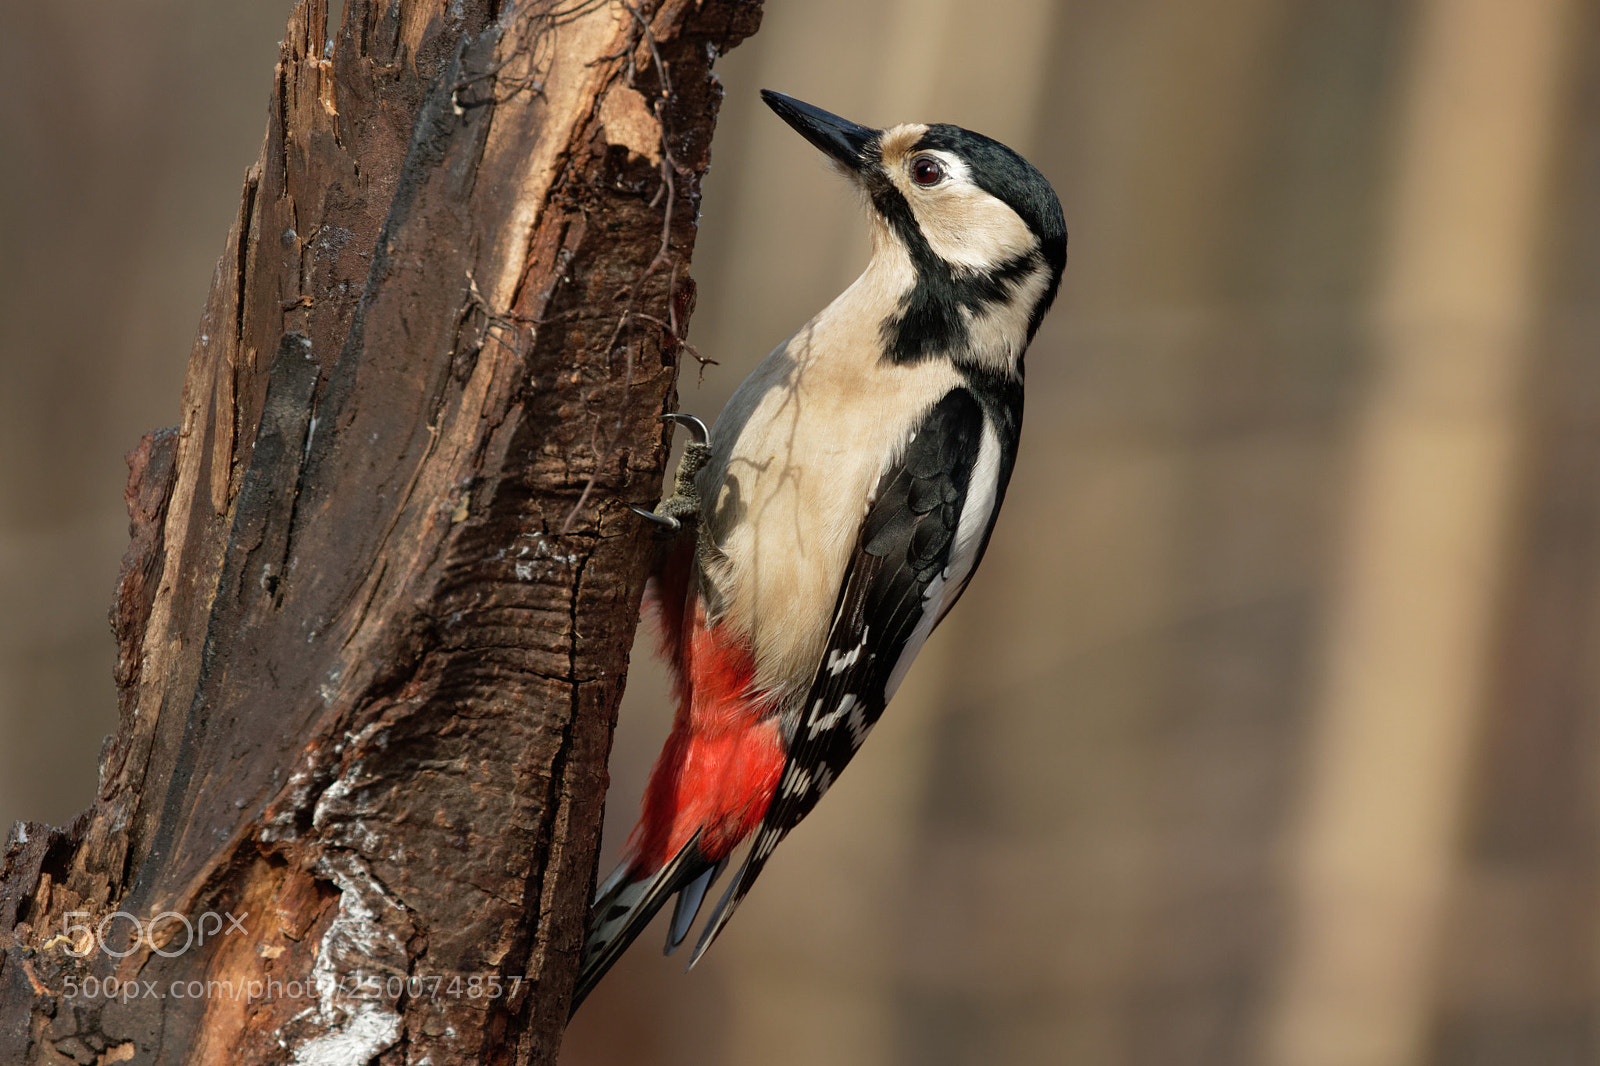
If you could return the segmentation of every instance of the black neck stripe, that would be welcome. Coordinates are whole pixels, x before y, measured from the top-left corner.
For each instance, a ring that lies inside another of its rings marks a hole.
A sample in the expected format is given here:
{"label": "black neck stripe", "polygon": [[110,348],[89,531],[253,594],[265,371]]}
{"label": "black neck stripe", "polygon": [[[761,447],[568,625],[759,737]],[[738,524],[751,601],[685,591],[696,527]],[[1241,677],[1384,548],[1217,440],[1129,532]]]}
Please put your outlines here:
{"label": "black neck stripe", "polygon": [[992,269],[978,272],[957,268],[936,254],[927,242],[903,193],[881,172],[869,177],[869,191],[875,207],[907,250],[917,277],[912,289],[902,298],[896,314],[882,324],[886,357],[896,362],[914,362],[947,354],[959,359],[970,347],[970,331],[962,311],[979,315],[989,308],[1012,301],[1025,280],[1040,269],[1051,272],[1047,288],[1030,312],[1027,342],[1031,340],[1054,295],[1060,274],[1042,247],[1014,257]]}

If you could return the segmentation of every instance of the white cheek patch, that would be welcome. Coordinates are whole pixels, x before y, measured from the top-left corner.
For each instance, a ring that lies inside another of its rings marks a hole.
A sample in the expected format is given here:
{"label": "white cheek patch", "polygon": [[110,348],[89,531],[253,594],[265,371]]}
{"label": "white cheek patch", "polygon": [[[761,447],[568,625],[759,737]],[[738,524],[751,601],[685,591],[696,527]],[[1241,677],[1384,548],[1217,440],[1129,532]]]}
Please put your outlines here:
{"label": "white cheek patch", "polygon": [[[925,150],[913,153],[908,149],[899,153],[884,152],[884,165],[893,183],[909,204],[916,222],[931,250],[949,264],[976,272],[989,270],[1031,252],[1039,243],[1025,222],[1007,205],[976,185],[965,162],[951,153],[938,150]],[[933,186],[920,186],[909,178],[908,160],[924,155],[937,159],[946,172],[943,180]]]}
{"label": "white cheek patch", "polygon": [[1025,222],[1006,204],[973,185],[956,183],[951,177],[944,183],[908,197],[916,221],[931,250],[948,263],[977,272],[989,270],[1029,253],[1037,246],[1037,241]]}

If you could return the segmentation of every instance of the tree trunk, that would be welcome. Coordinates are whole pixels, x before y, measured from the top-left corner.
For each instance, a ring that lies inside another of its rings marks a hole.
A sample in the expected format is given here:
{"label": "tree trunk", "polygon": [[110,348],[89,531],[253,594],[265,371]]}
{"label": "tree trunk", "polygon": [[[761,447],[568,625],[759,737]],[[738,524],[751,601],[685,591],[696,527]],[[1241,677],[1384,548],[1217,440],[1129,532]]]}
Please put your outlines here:
{"label": "tree trunk", "polygon": [[250,171],[190,359],[180,428],[147,436],[130,458],[132,539],[112,617],[120,651],[121,728],[103,751],[97,801],[64,832],[34,823],[15,827],[0,869],[0,1062],[553,1062],[564,1026],[593,876],[610,740],[651,544],[625,503],[651,504],[660,490],[665,436],[655,416],[668,408],[694,288],[686,273],[719,90],[709,63],[757,27],[760,0],[561,0],[349,0],[335,46],[325,50],[326,0],[300,0],[286,29],[261,161]]}

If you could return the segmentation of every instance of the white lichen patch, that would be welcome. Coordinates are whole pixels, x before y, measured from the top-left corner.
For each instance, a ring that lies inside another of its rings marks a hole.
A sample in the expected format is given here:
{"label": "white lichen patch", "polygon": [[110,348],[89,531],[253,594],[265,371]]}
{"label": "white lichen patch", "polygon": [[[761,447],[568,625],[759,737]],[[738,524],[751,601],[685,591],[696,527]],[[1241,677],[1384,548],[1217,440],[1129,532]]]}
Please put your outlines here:
{"label": "white lichen patch", "polygon": [[384,837],[369,825],[367,818],[374,813],[372,795],[368,788],[375,781],[367,772],[362,753],[388,746],[389,724],[379,721],[369,724],[357,733],[347,733],[334,745],[335,751],[348,751],[347,761],[337,776],[325,786],[315,802],[312,815],[312,825],[323,832],[324,839],[337,844],[354,848],[367,857],[378,857],[393,861],[396,856],[384,854]]}
{"label": "white lichen patch", "polygon": [[292,773],[288,782],[288,795],[275,814],[265,822],[258,834],[260,840],[266,842],[296,839],[298,835],[295,822],[296,812],[304,808],[311,795],[313,779],[308,767],[301,767]]}
{"label": "white lichen patch", "polygon": [[322,1030],[290,1048],[295,1066],[363,1066],[398,1041],[402,1020],[391,999],[372,996],[363,990],[363,978],[370,974],[380,977],[406,972],[408,964],[402,937],[390,923],[409,924],[402,906],[380,888],[359,857],[337,852],[318,861],[319,873],[330,878],[341,891],[338,912],[321,939],[311,976],[319,996],[310,1024]]}
{"label": "white lichen patch", "polygon": [[[534,543],[523,544],[517,549],[512,565],[516,579],[520,581],[550,580],[560,567],[575,567],[582,560],[578,552],[562,553],[553,550],[551,542],[540,534],[527,535]],[[504,549],[491,560],[496,562],[504,557]]]}

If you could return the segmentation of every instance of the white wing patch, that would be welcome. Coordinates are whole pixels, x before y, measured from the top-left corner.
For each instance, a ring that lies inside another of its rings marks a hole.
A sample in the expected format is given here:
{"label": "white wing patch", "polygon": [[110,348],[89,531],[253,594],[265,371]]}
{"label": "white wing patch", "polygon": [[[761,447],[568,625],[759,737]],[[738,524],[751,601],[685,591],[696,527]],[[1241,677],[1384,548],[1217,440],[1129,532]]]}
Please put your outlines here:
{"label": "white wing patch", "polygon": [[[856,705],[857,699],[854,694],[845,694],[840,700],[836,709],[827,715],[818,716],[824,702],[820,699],[814,704],[806,723],[808,731],[808,739],[814,739],[822,732],[834,728],[838,721]],[[861,714],[858,709],[856,715]]]}
{"label": "white wing patch", "polygon": [[864,626],[861,633],[861,639],[854,649],[846,653],[842,653],[837,650],[830,650],[826,665],[831,676],[837,677],[857,662],[865,650],[870,632],[870,626]]}
{"label": "white wing patch", "polygon": [[851,733],[853,746],[858,750],[872,728],[866,723],[864,713],[865,705],[853,701],[847,723]]}
{"label": "white wing patch", "polygon": [[784,795],[795,797],[802,795],[811,787],[811,776],[810,772],[797,764],[790,763],[784,774],[781,784],[781,791]]}

